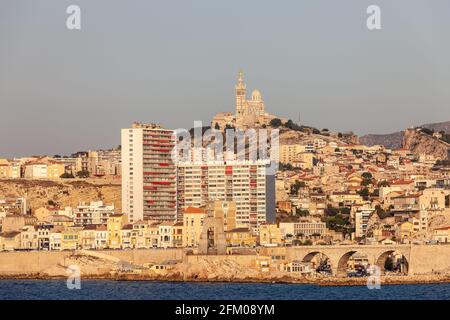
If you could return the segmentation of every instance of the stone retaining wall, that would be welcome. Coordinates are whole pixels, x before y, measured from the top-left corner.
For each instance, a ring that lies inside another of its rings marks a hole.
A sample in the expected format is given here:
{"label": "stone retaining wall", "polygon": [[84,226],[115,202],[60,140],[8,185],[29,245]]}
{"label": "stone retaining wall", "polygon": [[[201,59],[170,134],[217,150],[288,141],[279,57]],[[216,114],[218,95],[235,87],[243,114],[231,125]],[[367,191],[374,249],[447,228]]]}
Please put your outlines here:
{"label": "stone retaining wall", "polygon": [[[66,266],[65,259],[74,254],[73,251],[30,251],[26,252],[0,252],[0,275],[8,275],[31,274],[38,273],[48,268],[58,265]],[[182,260],[183,256],[183,249],[147,249],[145,250],[106,250],[98,251],[99,253],[116,257],[124,261],[137,264],[161,262],[167,260]]]}

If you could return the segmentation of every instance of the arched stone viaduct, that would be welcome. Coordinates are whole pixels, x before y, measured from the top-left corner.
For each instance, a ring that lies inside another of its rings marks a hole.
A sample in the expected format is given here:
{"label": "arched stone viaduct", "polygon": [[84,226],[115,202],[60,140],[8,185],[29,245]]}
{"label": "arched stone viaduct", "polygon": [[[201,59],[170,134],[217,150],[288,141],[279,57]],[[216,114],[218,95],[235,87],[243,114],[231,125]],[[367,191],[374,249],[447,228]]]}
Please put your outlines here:
{"label": "arched stone viaduct", "polygon": [[320,253],[321,253],[328,257],[334,275],[345,275],[347,267],[347,263],[354,254],[358,253],[367,257],[369,264],[379,266],[383,273],[384,269],[384,264],[388,256],[394,252],[403,255],[407,262],[409,263],[411,251],[411,245],[385,245],[381,246],[377,245],[372,246],[368,245],[361,245],[359,246],[311,246],[291,247],[286,249],[286,258],[289,260],[298,260],[306,262],[311,261],[313,257]]}
{"label": "arched stone viaduct", "polygon": [[388,256],[394,252],[402,255],[406,260],[407,272],[409,275],[420,274],[424,274],[445,269],[450,267],[450,245],[419,245],[398,244],[394,245],[340,245],[302,246],[278,248],[266,248],[265,254],[270,255],[284,255],[288,261],[292,261],[296,260],[305,262],[309,262],[315,256],[321,253],[328,257],[334,275],[345,275],[346,271],[347,263],[351,256],[358,253],[367,257],[369,264],[379,266],[384,274],[384,264]]}

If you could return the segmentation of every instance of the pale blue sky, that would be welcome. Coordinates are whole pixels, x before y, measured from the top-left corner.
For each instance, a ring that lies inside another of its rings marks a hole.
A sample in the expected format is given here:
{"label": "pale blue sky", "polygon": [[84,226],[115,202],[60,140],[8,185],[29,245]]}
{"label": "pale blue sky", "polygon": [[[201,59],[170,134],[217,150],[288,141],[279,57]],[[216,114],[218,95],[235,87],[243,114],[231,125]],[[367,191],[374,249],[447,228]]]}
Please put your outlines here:
{"label": "pale blue sky", "polygon": [[[214,1],[208,0],[130,0],[1,0],[0,5],[0,157],[36,154],[64,154],[81,150],[112,147],[120,144],[120,128],[128,127],[132,121],[159,122],[170,128],[193,127],[193,120],[203,120],[207,125],[217,111],[234,111],[234,86],[238,70],[243,68],[248,89],[259,88],[269,112],[297,120],[300,111],[303,124],[339,131],[352,130],[359,134],[392,132],[416,124],[450,120],[450,1],[394,0],[293,1],[231,0]],[[377,3],[382,9],[382,31],[369,31],[366,27],[366,7]],[[66,30],[66,7],[77,3],[82,9],[82,31]]]}

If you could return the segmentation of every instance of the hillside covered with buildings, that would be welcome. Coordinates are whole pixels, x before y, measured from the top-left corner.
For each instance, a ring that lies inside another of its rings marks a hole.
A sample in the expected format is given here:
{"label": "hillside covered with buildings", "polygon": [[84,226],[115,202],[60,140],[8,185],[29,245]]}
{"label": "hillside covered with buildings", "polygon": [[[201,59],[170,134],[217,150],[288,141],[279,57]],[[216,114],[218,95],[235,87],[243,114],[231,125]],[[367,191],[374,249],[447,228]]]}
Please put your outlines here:
{"label": "hillside covered with buildings", "polygon": [[[157,124],[134,123],[121,131],[121,147],[117,149],[79,152],[69,156],[41,156],[0,160],[0,251],[34,250],[41,251],[174,248],[197,254],[232,254],[237,252],[255,254],[262,248],[294,247],[316,245],[383,245],[450,244],[450,171],[448,134],[420,127],[406,130],[403,136],[402,148],[394,144],[362,144],[353,132],[338,132],[310,127],[267,113],[260,92],[256,89],[248,100],[242,72],[236,84],[235,113],[222,112],[213,117],[210,128],[222,136],[227,129],[265,129],[279,134],[278,140],[270,139],[269,159],[240,158],[233,148],[222,160],[208,161],[211,150],[203,145],[187,144],[189,155],[199,154],[198,158],[175,161],[172,154],[178,141],[173,130]],[[285,262],[299,272],[328,273],[333,269],[330,258],[316,252],[305,260]],[[350,272],[363,272],[371,262],[369,257],[353,251],[342,264]],[[399,273],[407,269],[404,254],[393,250],[382,258],[387,270]],[[274,157],[277,165],[275,172],[271,170]],[[280,254],[279,259],[288,259]]]}

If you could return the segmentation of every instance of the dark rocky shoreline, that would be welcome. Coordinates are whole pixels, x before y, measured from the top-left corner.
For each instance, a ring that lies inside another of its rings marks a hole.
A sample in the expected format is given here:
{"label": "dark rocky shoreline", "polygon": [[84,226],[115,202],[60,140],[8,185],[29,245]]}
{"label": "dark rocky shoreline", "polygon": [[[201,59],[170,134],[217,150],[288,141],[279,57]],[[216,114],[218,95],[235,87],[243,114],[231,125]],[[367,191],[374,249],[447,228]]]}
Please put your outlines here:
{"label": "dark rocky shoreline", "polygon": [[[304,284],[324,286],[366,286],[368,278],[364,277],[360,278],[336,277],[305,278],[297,278],[286,276],[261,279],[262,278],[222,278],[218,277],[212,278],[205,278],[201,277],[195,278],[185,278],[174,276],[153,276],[140,274],[124,273],[119,274],[89,275],[82,276],[82,279],[93,280],[124,281],[151,281],[158,282],[162,281],[167,282],[203,282],[226,283],[266,283],[289,284]],[[390,276],[381,278],[381,285],[425,284],[450,283],[450,275],[422,275],[420,276]],[[64,280],[68,278],[62,276],[52,276],[45,274],[19,274],[15,275],[0,275],[0,280]]]}

